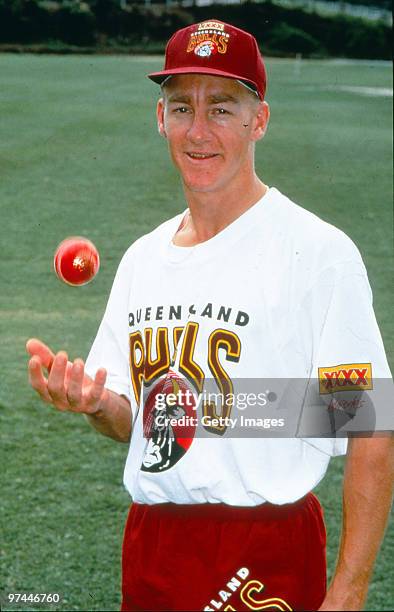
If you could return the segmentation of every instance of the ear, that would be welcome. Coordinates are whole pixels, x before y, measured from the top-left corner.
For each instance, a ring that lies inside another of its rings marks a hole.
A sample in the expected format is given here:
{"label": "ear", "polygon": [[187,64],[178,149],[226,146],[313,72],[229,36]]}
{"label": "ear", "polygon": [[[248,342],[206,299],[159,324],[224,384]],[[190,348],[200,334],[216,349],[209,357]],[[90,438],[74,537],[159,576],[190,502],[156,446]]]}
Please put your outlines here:
{"label": "ear", "polygon": [[264,101],[259,103],[257,111],[255,118],[254,128],[252,133],[252,137],[253,141],[257,141],[263,138],[266,132],[268,126],[270,115],[270,111],[269,106],[267,102]]}
{"label": "ear", "polygon": [[164,119],[165,107],[164,100],[165,99],[161,98],[158,100],[156,114],[157,118],[157,122],[159,134],[165,138],[166,138],[166,134],[164,124]]}

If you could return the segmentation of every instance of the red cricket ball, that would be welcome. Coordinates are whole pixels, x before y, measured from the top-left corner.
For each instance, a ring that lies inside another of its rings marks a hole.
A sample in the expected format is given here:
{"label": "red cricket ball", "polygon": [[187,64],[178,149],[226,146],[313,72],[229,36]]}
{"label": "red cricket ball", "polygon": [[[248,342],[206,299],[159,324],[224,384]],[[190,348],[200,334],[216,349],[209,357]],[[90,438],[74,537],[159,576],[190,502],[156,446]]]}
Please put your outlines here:
{"label": "red cricket ball", "polygon": [[57,276],[64,282],[70,285],[77,286],[83,285],[91,281],[98,272],[100,263],[98,250],[91,241],[83,237],[69,237],[61,242],[57,248],[54,257],[54,266]]}

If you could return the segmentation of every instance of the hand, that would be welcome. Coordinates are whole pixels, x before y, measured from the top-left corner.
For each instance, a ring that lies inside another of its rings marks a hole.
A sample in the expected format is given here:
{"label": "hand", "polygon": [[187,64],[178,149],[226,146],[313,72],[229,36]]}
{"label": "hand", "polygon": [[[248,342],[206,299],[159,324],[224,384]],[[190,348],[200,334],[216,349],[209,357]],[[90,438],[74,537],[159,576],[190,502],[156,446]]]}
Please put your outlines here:
{"label": "hand", "polygon": [[[76,359],[72,364],[68,359],[66,352],[60,351],[56,355],[43,343],[36,339],[30,339],[26,345],[27,351],[31,356],[28,366],[29,380],[30,384],[37,392],[43,401],[51,404],[59,410],[83,413],[93,415],[99,411],[101,403],[106,401],[109,392],[104,387],[107,374],[105,369],[99,368],[93,381],[84,371],[84,363],[82,359]],[[48,374],[48,378],[44,374],[44,369]]]}

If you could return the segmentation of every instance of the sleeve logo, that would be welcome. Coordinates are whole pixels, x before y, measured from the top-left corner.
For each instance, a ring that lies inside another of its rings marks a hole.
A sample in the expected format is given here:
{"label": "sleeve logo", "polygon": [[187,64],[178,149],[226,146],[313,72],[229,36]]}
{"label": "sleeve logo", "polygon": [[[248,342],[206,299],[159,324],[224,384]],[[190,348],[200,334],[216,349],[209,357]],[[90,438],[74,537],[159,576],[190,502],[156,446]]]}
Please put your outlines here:
{"label": "sleeve logo", "polygon": [[372,367],[370,363],[361,363],[356,364],[343,364],[334,366],[318,368],[319,382],[319,390],[320,394],[328,394],[342,391],[369,390],[373,389],[372,374]]}

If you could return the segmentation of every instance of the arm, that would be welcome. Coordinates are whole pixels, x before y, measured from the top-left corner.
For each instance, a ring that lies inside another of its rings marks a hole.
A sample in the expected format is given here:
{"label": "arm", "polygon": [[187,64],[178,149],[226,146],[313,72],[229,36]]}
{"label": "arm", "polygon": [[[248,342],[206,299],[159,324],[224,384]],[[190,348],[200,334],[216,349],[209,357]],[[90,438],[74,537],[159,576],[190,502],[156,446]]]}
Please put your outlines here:
{"label": "arm", "polygon": [[[28,352],[31,356],[28,367],[30,385],[37,391],[43,401],[51,404],[60,411],[71,411],[85,414],[90,424],[101,433],[118,441],[125,442],[129,441],[131,434],[131,408],[128,399],[105,388],[106,372],[105,368],[99,368],[93,381],[84,371],[84,363],[81,359],[77,359],[72,363],[68,361],[67,353],[61,351],[55,355],[47,346],[38,340],[30,339],[26,346]],[[44,370],[48,372],[48,377],[44,377]]]}
{"label": "arm", "polygon": [[351,610],[362,610],[367,596],[368,586],[372,573],[374,564],[383,536],[392,500],[394,468],[393,438],[386,434],[384,437],[358,438],[350,439],[345,470],[343,496],[343,523],[340,547],[335,573],[320,611]]}

